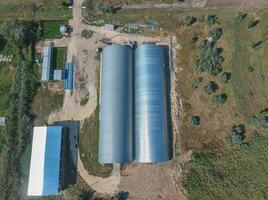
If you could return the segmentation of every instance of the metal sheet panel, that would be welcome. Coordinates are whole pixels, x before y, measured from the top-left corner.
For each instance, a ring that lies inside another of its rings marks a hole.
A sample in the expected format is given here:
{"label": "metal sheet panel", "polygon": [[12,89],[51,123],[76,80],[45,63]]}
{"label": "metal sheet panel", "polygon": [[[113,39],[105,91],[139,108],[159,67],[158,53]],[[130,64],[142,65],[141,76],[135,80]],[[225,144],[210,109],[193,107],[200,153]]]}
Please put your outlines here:
{"label": "metal sheet panel", "polygon": [[133,161],[133,141],[132,137],[133,131],[132,113],[133,107],[132,99],[133,85],[132,87],[133,65],[133,51],[130,47],[117,45],[110,45],[103,49],[102,55],[100,100],[100,127],[99,150],[99,163],[123,163]]}
{"label": "metal sheet panel", "polygon": [[149,45],[143,45],[138,47],[135,52],[135,158],[137,162],[143,162],[147,163],[156,162],[163,162],[169,160],[168,139],[167,120],[166,105],[165,82],[164,54],[162,47],[151,44]]}
{"label": "metal sheet panel", "polygon": [[59,193],[59,189],[60,169],[61,149],[62,131],[62,127],[60,126],[50,126],[48,127],[47,128],[46,145],[45,152],[44,168],[43,189],[43,195],[55,195]]}
{"label": "metal sheet panel", "polygon": [[45,46],[43,55],[42,72],[41,79],[42,81],[46,81],[50,80],[51,76],[51,72],[52,66],[51,68],[52,60],[52,51],[53,51],[52,47],[46,47]]}
{"label": "metal sheet panel", "polygon": [[44,171],[45,153],[46,145],[47,127],[34,127],[32,144],[31,159],[29,175],[28,190],[28,196],[42,196],[43,194],[43,183]]}

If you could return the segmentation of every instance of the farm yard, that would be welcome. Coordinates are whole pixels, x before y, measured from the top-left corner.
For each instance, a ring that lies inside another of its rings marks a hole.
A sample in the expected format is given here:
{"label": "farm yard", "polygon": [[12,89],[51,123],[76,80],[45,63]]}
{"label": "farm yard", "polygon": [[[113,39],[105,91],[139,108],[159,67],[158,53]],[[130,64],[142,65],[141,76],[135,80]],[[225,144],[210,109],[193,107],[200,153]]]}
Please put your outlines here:
{"label": "farm yard", "polygon": [[[0,116],[8,116],[12,120],[6,129],[0,126],[0,165],[7,166],[9,160],[15,165],[5,182],[6,187],[0,186],[0,198],[6,199],[25,194],[29,165],[31,129],[33,125],[42,125],[56,119],[73,119],[81,121],[79,147],[81,160],[88,175],[100,178],[95,180],[103,180],[113,174],[113,165],[102,166],[97,161],[98,155],[99,109],[96,96],[99,62],[95,50],[103,39],[117,37],[118,32],[106,31],[98,26],[108,23],[124,26],[129,23],[137,23],[144,25],[155,23],[160,27],[154,31],[148,30],[120,35],[121,39],[143,36],[164,41],[170,33],[174,36],[174,65],[175,75],[171,78],[175,85],[171,93],[180,104],[172,104],[173,115],[178,115],[179,133],[175,138],[174,158],[169,162],[159,165],[125,164],[121,166],[121,181],[116,188],[131,199],[174,199],[178,197],[191,200],[230,199],[267,199],[268,194],[267,190],[268,126],[268,85],[268,56],[268,7],[246,7],[245,3],[249,5],[267,3],[261,0],[237,1],[228,1],[208,0],[204,8],[181,7],[159,8],[130,7],[135,4],[142,5],[152,1],[103,0],[101,3],[124,4],[123,8],[113,13],[96,11],[95,1],[85,0],[86,9],[82,11],[85,23],[77,25],[82,30],[75,30],[75,40],[70,45],[73,54],[77,56],[77,69],[78,89],[71,93],[63,92],[62,82],[40,83],[40,70],[35,61],[37,53],[34,47],[37,34],[30,34],[31,38],[24,37],[28,42],[21,41],[14,35],[8,35],[6,30],[14,26],[18,31],[23,26],[39,34],[45,39],[61,41],[59,27],[71,17],[71,13],[60,0],[53,1],[49,0],[28,0],[24,2],[14,0],[8,1],[3,0],[0,4],[0,13],[1,21],[10,18],[28,20],[33,19],[37,23],[29,24],[23,21],[0,22],[0,55],[7,56],[14,55],[9,62],[0,62]],[[98,195],[92,188],[104,191],[104,187],[100,189],[97,182],[89,186],[80,168],[80,176],[76,185],[69,188],[59,197],[52,197],[48,199],[75,199],[79,196],[84,199],[94,199],[94,194],[109,200],[118,197],[107,197],[106,194]],[[55,69],[62,69],[69,56],[69,47],[55,47],[54,63]],[[6,167],[0,173],[2,178],[11,171]],[[161,1],[156,2],[171,4],[181,2],[171,0]],[[28,135],[24,138],[22,128],[26,128]],[[11,154],[10,148],[17,150],[18,154]],[[86,84],[92,86],[91,90],[85,87]],[[27,100],[28,111],[24,111]],[[15,137],[20,137],[19,141],[14,142]],[[20,85],[19,77],[24,77]],[[20,165],[16,165],[17,159],[13,158],[18,158]],[[18,7],[20,12],[14,12]],[[25,139],[26,146],[22,146]]]}

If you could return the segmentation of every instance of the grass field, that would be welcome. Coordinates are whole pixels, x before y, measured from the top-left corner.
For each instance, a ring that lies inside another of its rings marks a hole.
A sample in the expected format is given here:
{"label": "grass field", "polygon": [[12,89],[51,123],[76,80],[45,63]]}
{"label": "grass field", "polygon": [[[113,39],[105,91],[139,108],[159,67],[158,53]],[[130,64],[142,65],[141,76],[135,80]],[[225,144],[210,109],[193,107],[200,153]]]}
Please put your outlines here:
{"label": "grass field", "polygon": [[79,142],[80,156],[83,163],[89,174],[94,175],[101,177],[106,177],[110,176],[112,169],[112,165],[106,165],[104,166],[98,163],[98,155],[99,133],[99,122],[98,118],[99,114],[99,108],[97,108],[95,112],[89,119],[85,120],[82,130],[79,137]]}
{"label": "grass field", "polygon": [[[252,126],[249,122],[249,117],[254,115],[267,107],[268,98],[267,93],[268,92],[267,79],[268,72],[267,68],[268,60],[267,26],[268,8],[261,9],[246,9],[242,11],[248,14],[241,22],[234,20],[237,10],[230,10],[225,13],[221,11],[217,13],[219,23],[214,25],[209,25],[204,22],[199,21],[190,26],[181,26],[175,33],[182,48],[179,52],[178,65],[182,67],[179,80],[179,90],[183,103],[183,111],[181,114],[181,142],[183,153],[192,149],[195,153],[193,161],[189,164],[188,169],[190,170],[184,183],[187,190],[189,199],[267,199],[267,183],[265,177],[267,173],[266,168],[268,160],[264,159],[267,155],[267,133]],[[206,72],[201,73],[194,70],[194,63],[199,53],[199,44],[207,37],[209,30],[218,27],[222,28],[223,34],[220,39],[216,42],[216,47],[224,49],[222,55],[224,59],[222,66],[222,71],[231,73],[231,78],[229,82],[225,83],[221,81],[221,74],[214,76],[209,76]],[[239,124],[244,124],[246,132],[246,138],[242,146],[231,148],[226,145],[226,137],[230,133],[231,127]],[[203,88],[209,81],[213,81],[218,84],[219,89],[214,94],[208,95],[203,92]],[[212,97],[221,93],[226,93],[228,96],[226,103],[222,105],[217,105],[212,103]],[[200,116],[200,126],[194,126],[191,123],[191,116]],[[199,40],[193,44],[187,43],[187,38],[197,36]],[[252,48],[252,44],[262,40],[262,42],[258,48]],[[184,84],[187,82],[191,82],[195,79],[202,80],[197,84]],[[250,22],[259,20],[256,26],[248,28]],[[190,13],[198,18],[199,13]],[[258,131],[256,135],[251,133]]]}
{"label": "grass field", "polygon": [[53,53],[54,53],[53,57],[54,59],[53,63],[54,69],[64,69],[66,60],[67,58],[67,48],[65,47],[61,48],[54,48]]}
{"label": "grass field", "polygon": [[41,22],[42,32],[42,37],[45,39],[56,39],[61,38],[60,27],[60,25],[66,23],[63,21],[43,21]]}
{"label": "grass field", "polygon": [[36,20],[47,20],[51,19],[64,20],[71,18],[72,14],[70,9],[68,9],[62,5],[63,1],[59,0],[43,0],[39,1],[35,0],[25,0],[21,1],[15,0],[8,1],[10,0],[1,0],[0,3],[0,19],[3,20],[13,18],[20,19],[29,20],[33,18]]}

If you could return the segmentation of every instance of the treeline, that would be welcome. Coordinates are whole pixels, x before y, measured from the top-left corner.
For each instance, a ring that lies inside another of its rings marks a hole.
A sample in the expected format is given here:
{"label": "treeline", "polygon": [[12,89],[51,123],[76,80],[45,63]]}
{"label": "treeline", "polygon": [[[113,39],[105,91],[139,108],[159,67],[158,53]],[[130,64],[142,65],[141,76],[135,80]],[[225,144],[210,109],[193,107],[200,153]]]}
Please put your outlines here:
{"label": "treeline", "polygon": [[14,54],[16,54],[16,60],[15,73],[10,91],[10,103],[8,116],[6,126],[3,135],[4,141],[3,150],[1,156],[1,164],[0,177],[1,181],[0,186],[0,199],[5,200],[22,199],[21,182],[22,173],[20,167],[22,156],[25,152],[25,148],[29,144],[31,136],[33,124],[33,115],[31,112],[31,105],[37,86],[37,81],[33,69],[34,63],[33,64],[34,54],[34,46],[37,38],[36,37],[37,27],[36,23],[32,22],[6,21],[1,28],[1,33],[7,42],[13,45],[14,49]]}

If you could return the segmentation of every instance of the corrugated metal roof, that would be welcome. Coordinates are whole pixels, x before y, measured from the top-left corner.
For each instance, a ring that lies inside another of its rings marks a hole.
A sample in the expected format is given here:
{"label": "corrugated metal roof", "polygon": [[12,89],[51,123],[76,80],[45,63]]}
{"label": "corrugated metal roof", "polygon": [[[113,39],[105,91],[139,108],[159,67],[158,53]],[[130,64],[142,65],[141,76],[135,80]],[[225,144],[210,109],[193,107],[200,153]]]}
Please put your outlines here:
{"label": "corrugated metal roof", "polygon": [[60,173],[61,144],[62,136],[62,126],[50,126],[48,127],[34,127],[31,159],[29,179],[28,188],[28,196],[38,196],[55,195],[59,193]]}
{"label": "corrugated metal roof", "polygon": [[4,126],[5,125],[6,117],[0,117],[0,126]]}
{"label": "corrugated metal roof", "polygon": [[115,25],[111,24],[105,24],[104,27],[105,29],[110,30],[114,30],[115,29]]}
{"label": "corrugated metal roof", "polygon": [[52,66],[51,68],[52,62],[52,54],[53,50],[52,47],[45,47],[44,49],[43,56],[42,73],[41,80],[43,81],[47,81],[51,79],[51,74]]}
{"label": "corrugated metal roof", "polygon": [[100,111],[100,127],[99,150],[99,163],[121,163],[133,161],[133,138],[132,105],[132,96],[133,88],[132,84],[133,58],[133,51],[129,46],[112,45],[104,48],[102,52],[101,80]]}
{"label": "corrugated metal roof", "polygon": [[54,70],[53,76],[53,80],[63,80],[64,78],[64,76],[65,70]]}
{"label": "corrugated metal roof", "polygon": [[168,139],[167,120],[166,105],[165,82],[165,77],[164,58],[163,49],[159,46],[150,44],[148,45],[143,45],[138,47],[135,52],[135,133],[135,160],[138,162],[161,162],[169,160]]}

